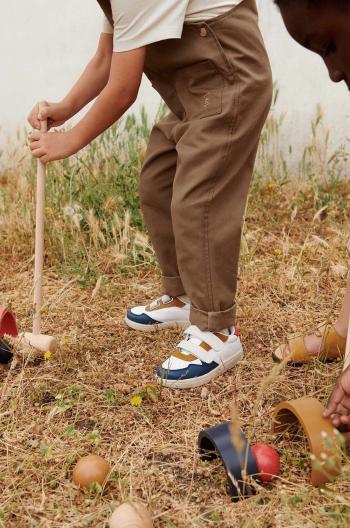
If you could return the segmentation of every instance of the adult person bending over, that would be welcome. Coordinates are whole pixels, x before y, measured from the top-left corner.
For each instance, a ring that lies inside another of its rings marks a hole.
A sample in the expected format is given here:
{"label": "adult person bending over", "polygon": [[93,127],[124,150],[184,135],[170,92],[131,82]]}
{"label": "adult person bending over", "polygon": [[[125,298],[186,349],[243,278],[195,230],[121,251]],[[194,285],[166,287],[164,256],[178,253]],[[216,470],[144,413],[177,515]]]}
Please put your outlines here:
{"label": "adult person bending over", "polygon": [[[288,31],[293,38],[304,47],[320,55],[326,65],[331,81],[338,83],[344,81],[350,91],[350,0],[275,0],[281,11],[282,16]],[[323,361],[340,359],[344,355],[350,312],[350,274],[349,274],[346,293],[342,305],[339,317],[334,325],[326,325],[321,328],[321,336],[313,335],[307,336],[293,340],[277,349],[274,354],[275,359],[280,360],[287,358],[290,363],[297,363],[309,362],[317,358]],[[337,427],[341,425],[350,425],[350,366],[338,379],[328,403],[325,415],[332,417],[333,424]]]}
{"label": "adult person bending over", "polygon": [[39,118],[49,119],[49,124],[61,124],[97,96],[96,102],[79,123],[67,132],[46,134],[35,132],[31,137],[32,154],[45,162],[70,156],[85,146],[119,119],[136,99],[143,71],[170,108],[170,113],[153,127],[140,180],[140,199],[149,234],[157,255],[162,274],[162,296],[149,304],[129,308],[125,318],[126,323],[135,330],[146,331],[174,326],[189,326],[175,351],[169,350],[168,358],[157,371],[158,380],[169,386],[184,388],[195,387],[206,383],[235,365],[243,355],[242,348],[235,326],[235,299],[242,220],[261,130],[270,108],[272,93],[271,69],[259,29],[255,0],[98,0],[106,15],[97,53],[78,82],[61,103],[51,104],[39,117],[37,104],[28,121],[37,128]]}

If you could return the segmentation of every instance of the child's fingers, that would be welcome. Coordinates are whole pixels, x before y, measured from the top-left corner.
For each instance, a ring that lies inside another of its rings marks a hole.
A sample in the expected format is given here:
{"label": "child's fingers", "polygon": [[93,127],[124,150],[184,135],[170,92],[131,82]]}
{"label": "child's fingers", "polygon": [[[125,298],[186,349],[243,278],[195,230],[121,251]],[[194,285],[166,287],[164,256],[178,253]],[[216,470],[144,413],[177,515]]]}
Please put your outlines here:
{"label": "child's fingers", "polygon": [[36,119],[37,118],[33,115],[29,115],[28,117],[28,121],[30,125],[33,129],[40,129],[40,121]]}
{"label": "child's fingers", "polygon": [[42,121],[46,120],[50,117],[50,113],[48,108],[45,108],[41,110],[38,115],[39,120]]}
{"label": "child's fingers", "polygon": [[37,148],[37,149],[32,151],[33,156],[37,158],[42,158],[46,153],[45,149],[41,148]]}
{"label": "child's fingers", "polygon": [[37,148],[41,148],[41,144],[40,141],[33,141],[30,145],[30,149],[33,151],[39,149]]}
{"label": "child's fingers", "polygon": [[32,115],[28,116],[28,121],[32,128],[40,130],[40,121],[37,119],[36,114],[30,114]]}
{"label": "child's fingers", "polygon": [[41,136],[42,135],[40,131],[34,131],[29,134],[29,139],[31,142],[40,140]]}
{"label": "child's fingers", "polygon": [[38,116],[39,112],[39,105],[37,104],[34,111],[35,127],[35,129],[40,130],[41,126],[40,120]]}
{"label": "child's fingers", "polygon": [[49,105],[47,101],[41,101],[38,105],[38,118],[40,121],[45,120],[50,116],[48,116],[49,110]]}
{"label": "child's fingers", "polygon": [[32,127],[35,128],[36,126],[36,121],[34,112],[33,110],[28,114],[27,119],[27,120]]}
{"label": "child's fingers", "polygon": [[41,127],[40,121],[38,117],[39,109],[39,104],[36,104],[33,108],[28,116],[28,121],[33,128],[36,129],[40,130],[40,125]]}

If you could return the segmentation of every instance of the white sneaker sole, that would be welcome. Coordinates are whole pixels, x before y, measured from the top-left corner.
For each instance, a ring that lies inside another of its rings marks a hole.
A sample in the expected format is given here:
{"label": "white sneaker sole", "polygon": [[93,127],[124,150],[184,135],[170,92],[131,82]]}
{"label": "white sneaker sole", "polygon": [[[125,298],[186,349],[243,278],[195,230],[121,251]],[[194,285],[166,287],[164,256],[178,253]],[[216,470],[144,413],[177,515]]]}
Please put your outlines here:
{"label": "white sneaker sole", "polygon": [[227,371],[235,366],[244,356],[242,345],[240,344],[238,349],[233,353],[232,357],[218,365],[218,367],[210,372],[202,376],[196,377],[191,379],[177,380],[170,380],[156,376],[158,383],[165,387],[182,389],[186,389],[198,387],[202,386],[210,382],[217,377],[223,374]]}
{"label": "white sneaker sole", "polygon": [[191,325],[189,321],[172,321],[160,323],[149,325],[138,323],[129,319],[126,315],[124,319],[126,325],[133,329],[145,332],[151,332],[156,331],[161,329],[172,328],[184,329]]}

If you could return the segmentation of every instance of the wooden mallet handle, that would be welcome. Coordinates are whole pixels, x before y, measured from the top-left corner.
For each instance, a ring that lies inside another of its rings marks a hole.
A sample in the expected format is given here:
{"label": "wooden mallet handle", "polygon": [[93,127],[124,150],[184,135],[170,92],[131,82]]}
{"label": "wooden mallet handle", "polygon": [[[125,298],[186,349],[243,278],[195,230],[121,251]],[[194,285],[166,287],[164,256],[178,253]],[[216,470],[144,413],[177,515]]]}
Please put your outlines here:
{"label": "wooden mallet handle", "polygon": [[[36,202],[36,219],[35,242],[35,258],[34,281],[34,307],[33,330],[33,334],[41,334],[41,319],[42,297],[42,284],[43,268],[44,246],[44,220],[45,192],[46,166],[38,159],[37,166],[37,179]],[[47,132],[47,121],[41,121],[41,132]],[[46,106],[43,104],[39,104],[39,112]]]}

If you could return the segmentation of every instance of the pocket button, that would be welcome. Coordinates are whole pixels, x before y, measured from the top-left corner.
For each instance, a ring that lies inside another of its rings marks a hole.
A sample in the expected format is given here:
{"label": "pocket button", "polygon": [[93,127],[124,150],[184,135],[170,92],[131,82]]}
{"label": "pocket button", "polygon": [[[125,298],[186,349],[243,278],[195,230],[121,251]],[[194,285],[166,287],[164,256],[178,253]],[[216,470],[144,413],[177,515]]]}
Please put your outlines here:
{"label": "pocket button", "polygon": [[207,29],[205,27],[201,27],[200,32],[200,36],[202,37],[206,37],[207,35]]}

